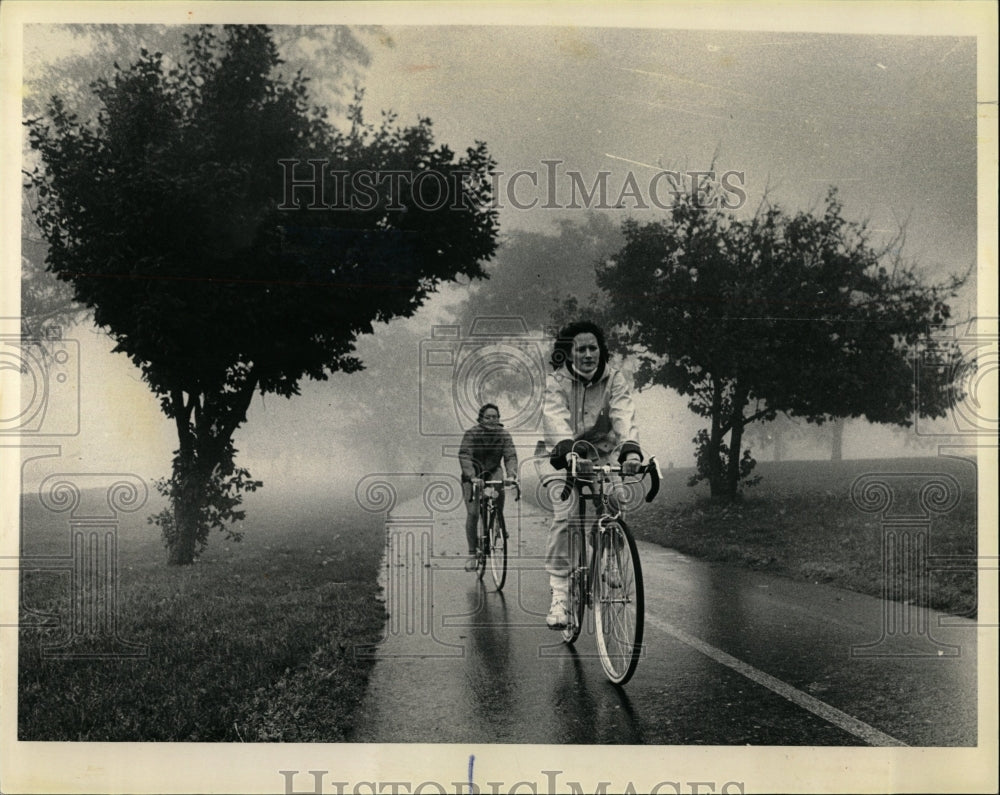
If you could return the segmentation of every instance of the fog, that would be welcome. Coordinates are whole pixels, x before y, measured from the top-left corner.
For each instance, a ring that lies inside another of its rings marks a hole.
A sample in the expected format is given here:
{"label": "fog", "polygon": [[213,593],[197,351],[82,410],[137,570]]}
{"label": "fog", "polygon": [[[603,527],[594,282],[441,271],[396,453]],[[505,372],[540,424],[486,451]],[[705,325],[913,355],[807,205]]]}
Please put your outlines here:
{"label": "fog", "polygon": [[[506,355],[508,343],[483,347],[456,343],[457,355],[496,365],[488,380],[467,384],[464,396],[448,375],[421,368],[421,359],[437,325],[449,319],[450,297],[440,297],[411,319],[385,325],[358,346],[367,369],[355,374],[335,374],[327,382],[304,382],[301,395],[288,399],[271,395],[254,397],[246,422],[235,434],[239,462],[265,483],[265,495],[278,499],[328,490],[351,490],[364,476],[375,473],[460,472],[455,455],[462,430],[474,424],[474,401],[498,403],[516,442],[522,462],[531,457],[541,432],[536,411],[545,370],[528,369],[522,360]],[[37,435],[30,440],[35,445],[58,445],[62,454],[24,465],[25,487],[31,488],[52,471],[134,474],[148,481],[168,474],[177,433],[134,367],[124,355],[111,353],[113,343],[107,335],[91,327],[77,327],[67,336],[79,346],[79,434],[68,436]],[[684,398],[659,386],[634,394],[643,448],[665,467],[693,467],[694,434],[708,422],[690,411]],[[953,418],[906,429],[877,426],[858,420],[848,421],[843,436],[843,458],[881,458],[935,454]],[[783,444],[782,459],[830,459],[830,426],[815,427],[801,421]],[[749,444],[757,461],[774,460],[774,445],[751,437]],[[508,387],[521,381],[530,385],[518,395],[489,391],[500,383]],[[62,412],[65,427],[70,399],[53,400],[49,410]],[[45,448],[32,448],[28,455],[39,455]],[[461,369],[464,358],[459,358],[454,368]],[[378,350],[387,341],[390,350]]]}

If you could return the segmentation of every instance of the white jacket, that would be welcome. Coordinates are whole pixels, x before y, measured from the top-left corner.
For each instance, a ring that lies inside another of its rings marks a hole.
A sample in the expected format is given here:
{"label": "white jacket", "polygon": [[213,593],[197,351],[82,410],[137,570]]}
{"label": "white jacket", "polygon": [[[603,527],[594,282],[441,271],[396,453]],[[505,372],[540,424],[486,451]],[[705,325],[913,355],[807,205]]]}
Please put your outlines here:
{"label": "white jacket", "polygon": [[574,441],[585,440],[596,446],[602,459],[606,460],[614,448],[622,444],[619,460],[631,451],[641,453],[630,384],[625,375],[619,370],[606,366],[598,370],[593,379],[587,380],[566,365],[548,376],[544,395],[543,414],[543,425],[546,444],[553,449],[551,461],[556,468],[565,467],[565,456]]}

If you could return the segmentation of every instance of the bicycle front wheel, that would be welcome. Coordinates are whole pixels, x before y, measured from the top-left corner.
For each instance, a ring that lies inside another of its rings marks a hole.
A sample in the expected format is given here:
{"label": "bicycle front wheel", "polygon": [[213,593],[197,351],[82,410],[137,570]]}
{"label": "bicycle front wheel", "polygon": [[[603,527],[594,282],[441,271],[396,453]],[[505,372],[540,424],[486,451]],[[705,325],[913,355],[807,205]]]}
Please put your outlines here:
{"label": "bicycle front wheel", "polygon": [[479,580],[483,579],[487,563],[487,558],[489,554],[489,531],[490,525],[493,519],[492,515],[488,508],[484,508],[480,515],[479,532],[479,538],[477,554],[477,576]]}
{"label": "bicycle front wheel", "polygon": [[508,552],[507,545],[507,533],[503,519],[499,514],[494,514],[491,521],[488,534],[490,555],[489,557],[492,576],[497,590],[501,591],[506,581]]}
{"label": "bicycle front wheel", "polygon": [[570,560],[575,562],[568,579],[568,623],[561,633],[563,640],[568,644],[573,644],[581,632],[587,597],[587,565],[586,546],[583,533],[576,529],[572,529],[570,539]]}
{"label": "bicycle front wheel", "polygon": [[598,533],[597,575],[592,586],[599,657],[607,677],[614,684],[625,684],[635,672],[641,652],[644,620],[644,595],[641,568],[637,548],[630,532],[624,523],[618,520],[607,523],[603,532]]}

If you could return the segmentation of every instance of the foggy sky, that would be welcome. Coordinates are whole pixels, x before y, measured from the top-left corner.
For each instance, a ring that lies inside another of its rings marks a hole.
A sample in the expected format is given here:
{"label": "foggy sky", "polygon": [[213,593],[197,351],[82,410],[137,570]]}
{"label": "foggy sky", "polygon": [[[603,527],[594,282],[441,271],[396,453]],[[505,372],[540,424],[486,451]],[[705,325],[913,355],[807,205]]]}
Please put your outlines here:
{"label": "foggy sky", "polygon": [[[391,26],[361,36],[373,57],[364,79],[366,113],[370,122],[390,108],[404,125],[429,115],[438,140],[459,152],[483,139],[506,177],[523,170],[545,175],[544,161],[558,161],[557,174],[573,171],[589,186],[600,171],[608,171],[612,198],[631,173],[641,187],[660,169],[739,171],[748,199],[742,212],[752,212],[763,194],[795,211],[818,205],[830,184],[838,186],[849,219],[871,218],[873,228],[889,235],[907,222],[907,253],[921,261],[931,279],[967,269],[976,259],[976,40],[970,37],[857,35],[575,27]],[[356,433],[344,434],[344,424],[365,396],[362,376],[336,375],[328,383],[303,383],[303,395],[290,401],[273,396],[255,398],[247,424],[235,434],[241,462],[266,481],[319,481],[352,467],[390,466],[395,462],[373,461]],[[65,458],[81,468],[115,468],[148,476],[166,474],[176,435],[134,368],[123,356],[109,356],[110,343],[80,328],[83,429],[79,437],[63,441]],[[687,412],[683,400],[656,389],[639,397],[643,434],[662,459],[690,466],[694,431],[705,423]],[[448,307],[474,296],[474,286],[448,287],[406,325],[415,363],[434,323],[448,320]],[[501,194],[501,236],[551,229],[555,218],[582,219],[583,209],[516,209]],[[890,432],[854,438],[848,433],[844,455],[862,457],[895,444]],[[411,382],[408,394],[384,411],[419,416],[419,384]],[[663,211],[630,206],[609,212],[614,219],[655,220]],[[368,368],[365,378],[387,377],[379,360],[365,357],[367,341],[358,346]],[[546,198],[544,185],[535,192],[524,186],[521,196]],[[958,314],[972,314],[972,299],[964,298]]]}

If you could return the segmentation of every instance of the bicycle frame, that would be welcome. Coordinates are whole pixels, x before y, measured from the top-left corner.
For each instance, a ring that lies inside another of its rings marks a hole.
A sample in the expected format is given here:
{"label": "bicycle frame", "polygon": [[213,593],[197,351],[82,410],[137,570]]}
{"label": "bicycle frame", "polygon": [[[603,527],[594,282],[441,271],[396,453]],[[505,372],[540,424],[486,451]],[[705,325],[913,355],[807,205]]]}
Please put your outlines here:
{"label": "bicycle frame", "polygon": [[[477,484],[475,494],[479,504],[479,520],[477,524],[478,541],[477,560],[477,576],[482,579],[488,561],[492,569],[494,580],[498,591],[502,589],[506,579],[507,561],[506,541],[507,537],[506,522],[500,504],[500,489],[512,487],[516,489],[515,501],[520,499],[520,484],[514,479],[480,481],[482,488]],[[498,560],[490,536],[498,531],[494,527],[494,522],[499,524],[497,540],[502,543],[502,560]]]}
{"label": "bicycle frame", "polygon": [[[608,522],[622,517],[620,505],[615,513],[611,512],[608,488],[613,482],[609,478],[603,477],[598,481],[599,489],[593,490],[594,483],[585,483],[579,485],[592,487],[589,495],[584,494],[581,487],[577,488],[578,503],[576,524],[575,524],[578,541],[583,541],[586,554],[585,593],[587,607],[592,605],[591,583],[596,575],[596,561],[593,552],[597,547],[597,535],[605,531],[604,526]],[[591,526],[587,527],[587,502],[594,502],[595,515]]]}
{"label": "bicycle frame", "polygon": [[[564,502],[574,491],[579,500],[575,521],[571,520],[570,535],[569,619],[562,633],[564,642],[574,643],[580,633],[586,608],[590,607],[595,613],[599,656],[606,675],[613,684],[624,685],[633,675],[641,653],[644,618],[644,596],[641,567],[635,542],[623,519],[623,501],[617,492],[620,486],[612,476],[623,473],[620,465],[587,463],[587,478],[578,464],[579,456],[575,452],[569,459],[569,473],[562,496]],[[645,499],[650,502],[659,490],[660,473],[654,457],[633,474],[650,477],[651,485]],[[587,529],[586,504],[592,501],[595,505],[595,517],[591,527]]]}
{"label": "bicycle frame", "polygon": [[482,481],[483,489],[476,488],[475,496],[479,504],[479,520],[478,531],[480,540],[482,540],[490,517],[494,515],[499,516],[501,523],[505,521],[499,505],[499,494],[496,487],[517,489],[515,500],[520,500],[520,485],[518,481],[511,479],[493,480]]}
{"label": "bicycle frame", "polygon": [[[620,471],[620,467],[606,465],[593,469],[597,477],[592,481],[583,480],[571,468],[571,476],[576,480],[575,489],[578,501],[577,514],[570,527],[571,537],[570,543],[571,557],[576,561],[578,570],[582,567],[583,596],[585,605],[592,608],[593,604],[592,584],[597,576],[597,561],[593,551],[597,549],[597,535],[605,532],[606,523],[622,518],[621,504],[615,511],[611,509],[613,482],[610,476],[614,472]],[[594,502],[595,516],[589,528],[587,522],[587,506],[588,502]],[[583,554],[574,554],[574,544],[583,544]],[[590,493],[585,495],[582,488],[588,488]],[[566,489],[563,495],[569,497]],[[575,627],[577,635],[580,627]]]}
{"label": "bicycle frame", "polygon": [[[620,501],[614,512],[610,507],[615,486],[611,476],[622,472],[622,466],[608,464],[594,465],[591,470],[594,475],[594,480],[585,480],[577,471],[577,462],[574,458],[570,464],[570,476],[566,483],[562,496],[564,500],[568,498],[571,490],[575,488],[579,500],[575,534],[583,536],[587,551],[593,548],[597,533],[604,532],[606,523],[624,518]],[[651,477],[651,487],[645,498],[645,502],[652,502],[659,490],[660,472],[654,456],[636,475],[649,473]],[[588,502],[593,502],[595,507],[594,521],[588,533],[586,519],[586,507]],[[589,584],[593,574],[594,565],[588,565],[587,592],[587,603],[590,604],[590,593]],[[584,494],[582,489],[589,486],[590,494]],[[589,555],[587,560],[591,563]]]}

